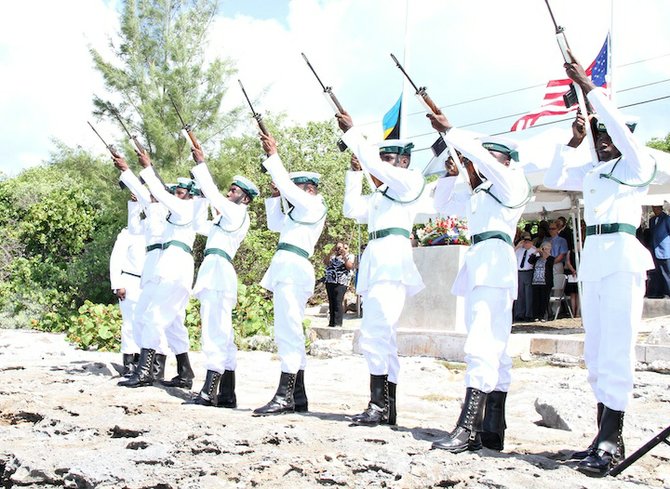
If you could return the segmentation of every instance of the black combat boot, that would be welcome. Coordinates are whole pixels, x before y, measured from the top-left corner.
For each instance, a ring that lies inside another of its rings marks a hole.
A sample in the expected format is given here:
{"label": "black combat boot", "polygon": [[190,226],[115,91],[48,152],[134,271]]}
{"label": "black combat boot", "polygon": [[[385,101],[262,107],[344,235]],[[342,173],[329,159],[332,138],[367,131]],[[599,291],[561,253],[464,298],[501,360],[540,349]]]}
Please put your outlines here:
{"label": "black combat boot", "polygon": [[126,380],[118,382],[118,385],[133,388],[153,385],[153,379],[154,381],[153,372],[153,367],[155,352],[155,350],[142,348],[141,350],[137,368],[133,374]]}
{"label": "black combat boot", "polygon": [[370,386],[371,398],[365,411],[352,417],[352,423],[357,425],[366,426],[376,426],[382,424],[389,424],[389,394],[388,375],[370,375]]}
{"label": "black combat boot", "polygon": [[222,376],[219,386],[219,391],[216,406],[226,408],[236,408],[237,404],[235,390],[235,370],[225,370]]}
{"label": "black combat boot", "polygon": [[396,414],[397,416],[396,407],[396,393],[397,385],[396,383],[388,382],[389,402],[389,416],[388,425],[396,425]]}
{"label": "black combat boot", "polygon": [[[587,449],[585,450],[574,452],[571,457],[571,459],[576,460],[582,460],[593,454],[595,452],[597,443],[597,435],[596,435]],[[604,408],[604,403],[597,403],[597,426],[599,430],[600,424]]]}
{"label": "black combat boot", "polygon": [[505,407],[507,392],[497,391],[491,391],[487,396],[483,425],[483,429],[481,433],[481,441],[484,447],[494,450],[502,451],[504,447],[504,439],[506,426],[505,413]]}
{"label": "black combat boot", "polygon": [[256,416],[270,415],[287,413],[291,413],[295,411],[294,393],[297,374],[293,374],[282,372],[281,375],[279,385],[273,398],[265,405],[254,410],[253,413]]}
{"label": "black combat boot", "polygon": [[135,372],[139,358],[139,354],[123,354],[123,369],[122,376],[128,378]]}
{"label": "black combat boot", "polygon": [[206,376],[203,387],[195,398],[187,404],[194,404],[206,406],[215,406],[217,402],[217,393],[222,375],[216,371],[208,370]]}
{"label": "black combat boot", "polygon": [[167,357],[163,354],[156,353],[155,355],[153,367],[154,377],[154,381],[162,381],[164,378],[166,361]]}
{"label": "black combat boot", "polygon": [[173,377],[170,381],[161,381],[161,384],[168,387],[176,387],[190,389],[193,383],[194,373],[191,367],[188,355],[188,351],[180,354],[176,355],[177,365],[177,376]]}
{"label": "black combat boot", "polygon": [[609,471],[625,458],[625,450],[622,436],[624,416],[625,412],[612,410],[605,406],[603,412],[599,429],[595,451],[580,462],[577,468],[581,472],[587,475],[595,477],[603,477],[607,475]]}
{"label": "black combat boot", "polygon": [[294,396],[295,412],[308,412],[308,400],[306,394],[304,379],[304,370],[299,370],[296,375],[296,383],[295,387]]}
{"label": "black combat boot", "polygon": [[482,448],[480,433],[483,428],[483,420],[487,394],[475,388],[467,388],[465,398],[459,419],[455,428],[450,434],[443,438],[433,442],[432,447],[446,450],[453,453],[459,453],[467,450],[474,451]]}

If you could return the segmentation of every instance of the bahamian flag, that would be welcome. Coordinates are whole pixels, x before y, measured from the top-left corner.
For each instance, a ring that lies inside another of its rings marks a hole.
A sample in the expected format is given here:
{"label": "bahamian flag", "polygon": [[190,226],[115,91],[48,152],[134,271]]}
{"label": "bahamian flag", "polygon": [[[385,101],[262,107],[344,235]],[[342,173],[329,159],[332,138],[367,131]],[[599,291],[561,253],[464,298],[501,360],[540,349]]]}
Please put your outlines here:
{"label": "bahamian flag", "polygon": [[399,98],[392,108],[383,116],[383,128],[384,140],[389,139],[400,139],[400,119],[401,115],[402,93]]}

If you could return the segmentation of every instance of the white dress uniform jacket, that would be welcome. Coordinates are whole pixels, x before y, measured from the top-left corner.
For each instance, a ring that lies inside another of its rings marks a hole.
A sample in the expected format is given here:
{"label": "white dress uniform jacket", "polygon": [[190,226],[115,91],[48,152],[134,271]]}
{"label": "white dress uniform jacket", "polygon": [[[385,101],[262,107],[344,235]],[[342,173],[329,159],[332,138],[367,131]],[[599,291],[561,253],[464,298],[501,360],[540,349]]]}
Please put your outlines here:
{"label": "white dress uniform jacket", "polygon": [[[348,130],[342,138],[349,148],[357,155],[362,166],[385,183],[370,195],[362,195],[363,172],[347,171],[345,179],[344,215],[368,226],[368,233],[390,228],[402,228],[411,233],[415,217],[421,203],[420,197],[425,190],[423,177],[419,172],[393,166],[380,160],[378,148],[365,141],[358,129],[354,127]],[[424,288],[424,284],[413,260],[411,242],[406,237],[399,235],[390,235],[382,238],[370,240],[361,258],[358,271],[357,292],[362,295],[368,290],[371,284],[383,281],[396,281],[404,284],[408,296],[415,295]]]}
{"label": "white dress uniform jacket", "polygon": [[[326,215],[326,207],[321,195],[311,195],[301,189],[292,182],[278,155],[274,154],[265,160],[263,164],[270,174],[273,181],[281,193],[281,197],[270,198],[265,201],[268,220],[268,226],[270,230],[280,232],[279,242],[295,246],[307,252],[310,258],[313,254],[315,246],[324,227]],[[292,252],[284,250],[277,250],[274,255],[261,283],[265,289],[273,291],[276,284],[281,282],[293,284],[307,292],[313,293],[315,283],[314,270],[310,261]],[[281,199],[285,199],[293,206],[292,210],[284,214],[281,207]]]}
{"label": "white dress uniform jacket", "polygon": [[[584,219],[587,226],[600,224],[625,223],[637,228],[640,224],[642,199],[648,191],[648,186],[631,187],[600,176],[611,173],[618,180],[631,184],[640,184],[649,180],[654,172],[654,161],[646,149],[637,142],[617,111],[599,90],[593,90],[587,95],[601,121],[605,123],[609,135],[622,156],[607,162],[575,162],[576,149],[568,146],[559,145],[552,165],[545,175],[544,185],[553,188],[583,192],[584,206]],[[579,281],[596,281],[609,274],[617,272],[644,272],[655,267],[650,253],[635,236],[627,233],[609,233],[589,236],[585,241],[580,262]]]}
{"label": "white dress uniform jacket", "polygon": [[[220,192],[213,180],[206,164],[195,165],[191,172],[204,195],[213,207],[220,215],[214,219],[209,230],[206,249],[221,249],[233,259],[240,245],[248,232],[250,225],[250,221],[247,210],[247,205],[233,203],[224,195]],[[222,256],[215,254],[209,254],[203,259],[192,295],[196,295],[203,289],[220,291],[230,296],[237,297],[237,275],[232,263]]]}
{"label": "white dress uniform jacket", "polygon": [[[445,140],[473,162],[487,179],[471,193],[467,191],[457,191],[457,177],[446,177],[439,179],[435,192],[435,208],[444,214],[465,216],[471,236],[489,231],[503,232],[513,239],[516,232],[516,226],[525,206],[514,209],[507,208],[486,193],[486,188],[506,206],[515,206],[523,202],[528,196],[529,186],[522,170],[505,166],[499,162],[467,131],[452,128],[445,134]],[[485,286],[509,289],[515,299],[517,292],[517,265],[513,247],[501,239],[487,239],[471,246],[466,253],[463,264],[454,283],[452,291],[455,295],[464,296],[476,286]]]}

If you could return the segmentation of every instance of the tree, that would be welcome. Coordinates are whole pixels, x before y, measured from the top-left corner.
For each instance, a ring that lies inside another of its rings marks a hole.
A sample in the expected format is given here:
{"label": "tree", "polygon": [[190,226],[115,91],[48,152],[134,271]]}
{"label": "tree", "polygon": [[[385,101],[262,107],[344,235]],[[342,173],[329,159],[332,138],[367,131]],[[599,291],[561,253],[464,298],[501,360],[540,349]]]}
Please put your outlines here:
{"label": "tree", "polygon": [[126,0],[122,8],[121,21],[120,44],[112,47],[117,58],[116,62],[105,60],[96,49],[89,49],[96,67],[102,75],[107,89],[117,100],[116,105],[111,99],[94,96],[95,115],[114,119],[115,110],[146,143],[156,166],[168,168],[183,165],[190,156],[187,143],[179,134],[181,125],[170,99],[172,97],[186,123],[190,124],[200,140],[208,148],[213,148],[215,144],[239,118],[239,108],[227,113],[219,113],[219,107],[226,90],[227,79],[236,72],[231,61],[217,58],[206,64],[205,52],[207,31],[218,9],[218,0]]}

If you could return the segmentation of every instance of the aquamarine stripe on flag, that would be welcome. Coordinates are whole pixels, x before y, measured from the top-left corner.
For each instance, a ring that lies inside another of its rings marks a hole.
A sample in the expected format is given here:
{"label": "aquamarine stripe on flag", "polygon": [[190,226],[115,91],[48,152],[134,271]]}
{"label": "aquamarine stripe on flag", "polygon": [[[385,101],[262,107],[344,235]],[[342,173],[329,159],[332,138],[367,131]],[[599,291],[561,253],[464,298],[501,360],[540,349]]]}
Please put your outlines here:
{"label": "aquamarine stripe on flag", "polygon": [[383,129],[384,139],[400,139],[400,121],[402,97],[402,93],[399,98],[392,108],[383,116]]}

